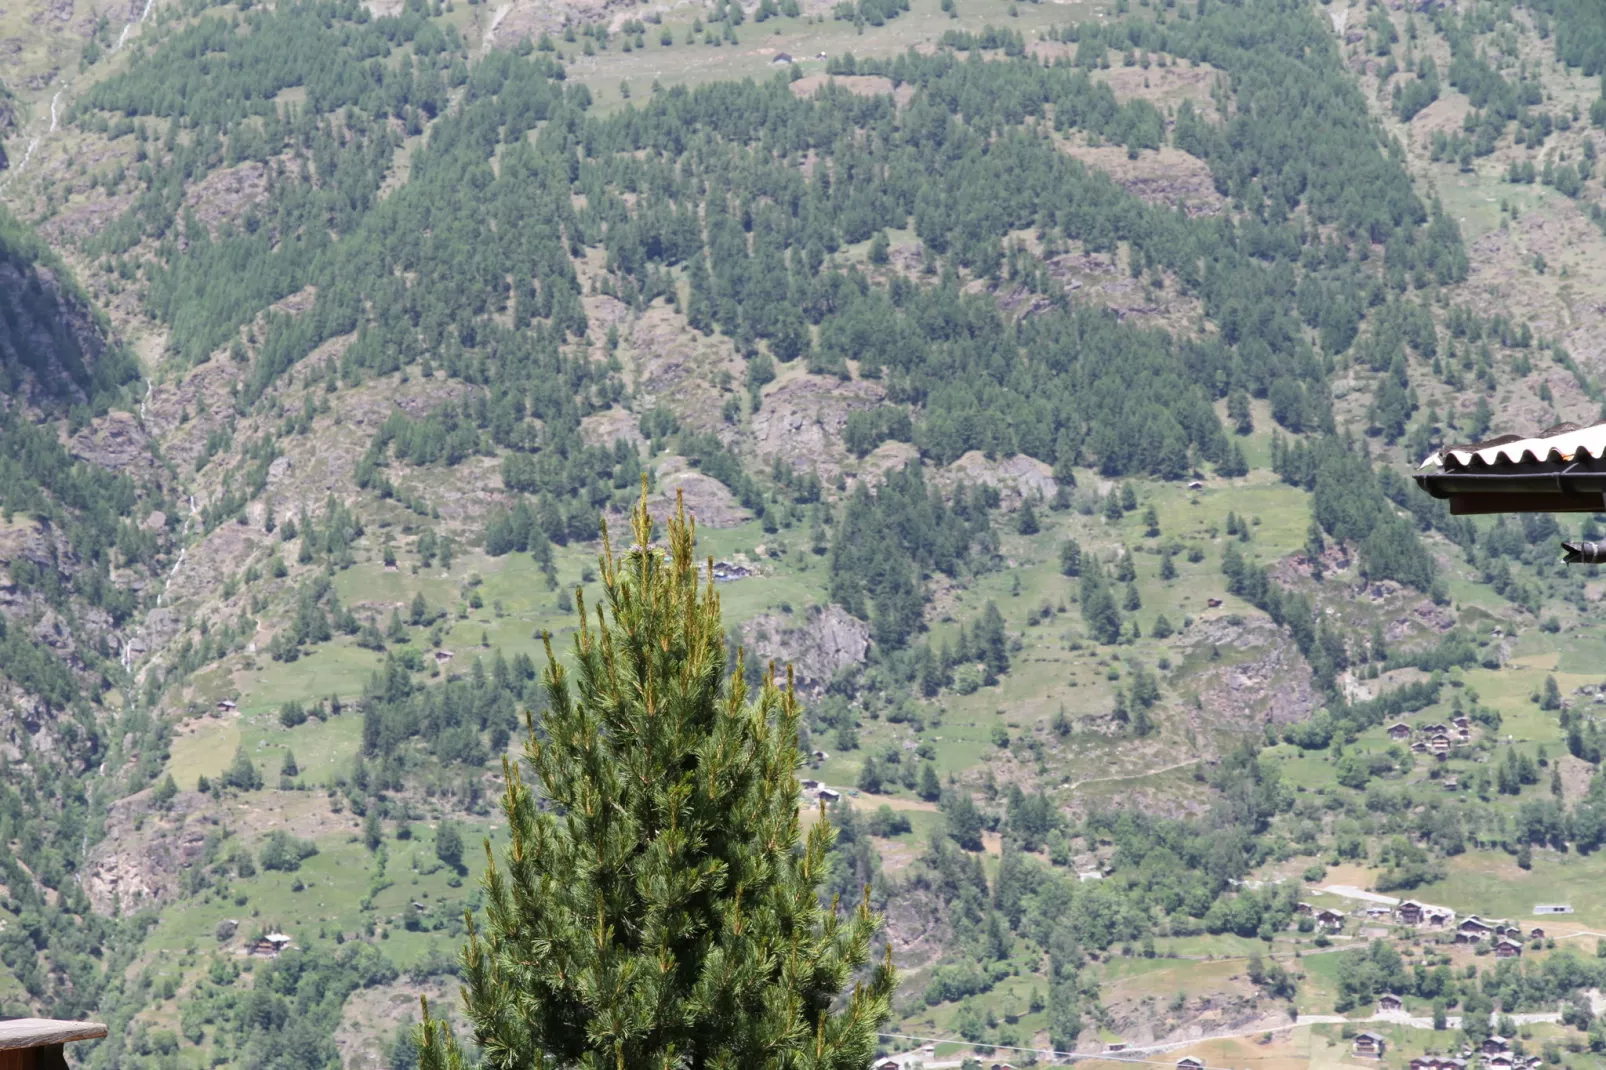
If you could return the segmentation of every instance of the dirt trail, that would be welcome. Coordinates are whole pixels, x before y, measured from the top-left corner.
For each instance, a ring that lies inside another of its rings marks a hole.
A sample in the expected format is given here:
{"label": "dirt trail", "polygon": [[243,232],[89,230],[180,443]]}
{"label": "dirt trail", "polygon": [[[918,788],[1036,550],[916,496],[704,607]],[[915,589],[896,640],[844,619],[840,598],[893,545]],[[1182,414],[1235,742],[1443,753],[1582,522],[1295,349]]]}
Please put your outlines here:
{"label": "dirt trail", "polygon": [[1072,791],[1088,784],[1139,779],[1167,772],[1197,764],[1201,759],[1197,757],[1188,759],[1157,768],[1134,773],[1091,778],[1072,782],[1069,786]]}

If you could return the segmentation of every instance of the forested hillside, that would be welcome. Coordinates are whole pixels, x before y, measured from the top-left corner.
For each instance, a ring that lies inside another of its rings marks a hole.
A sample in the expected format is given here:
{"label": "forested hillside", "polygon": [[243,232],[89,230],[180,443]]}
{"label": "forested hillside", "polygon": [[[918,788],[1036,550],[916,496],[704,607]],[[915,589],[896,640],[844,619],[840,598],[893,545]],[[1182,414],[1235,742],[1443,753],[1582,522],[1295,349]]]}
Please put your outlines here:
{"label": "forested hillside", "polygon": [[[127,676],[119,659],[149,599],[140,595],[157,574],[171,541],[161,527],[137,522],[165,503],[164,491],[148,474],[153,456],[129,456],[127,467],[102,464],[88,427],[130,396],[140,371],[58,257],[0,207],[0,358],[7,404],[0,414],[0,538],[5,548],[4,616],[0,616],[0,770],[0,876],[15,923],[0,934],[0,957],[31,1008],[71,1017],[115,1009],[121,983],[117,972],[131,962],[145,922],[95,913],[81,887],[85,845],[101,838],[99,815],[123,792],[144,786],[161,767],[163,729],[152,717],[125,710],[118,686]],[[97,782],[96,769],[117,771],[112,780]]]}
{"label": "forested hillside", "polygon": [[[1602,840],[1596,571],[1556,563],[1558,537],[1598,538],[1606,517],[1457,518],[1406,478],[1430,449],[1603,414],[1606,206],[1594,139],[1606,125],[1606,19],[1575,0],[1461,0],[1418,5],[1270,0],[657,5],[157,1],[143,10],[0,31],[29,74],[3,97],[0,233],[0,675],[0,1011],[107,1018],[113,1035],[74,1054],[102,1067],[412,1067],[415,996],[449,997],[487,838],[500,843],[501,764],[543,712],[541,635],[569,633],[595,597],[602,525],[624,547],[624,514],[645,487],[655,516],[684,499],[720,585],[732,670],[792,663],[805,695],[806,806],[836,793],[829,889],[848,903],[868,884],[902,977],[887,1052],[945,1041],[928,1059],[1078,1050],[1195,1039],[1212,1065],[1270,1057],[1339,1062],[1378,993],[1404,995],[1419,1022],[1390,1024],[1390,1063],[1499,1032],[1580,1066],[1606,1043],[1589,999],[1599,959],[1568,950],[1606,923],[1594,885]],[[1576,915],[1514,962],[1383,919],[1318,928],[1298,904],[1341,905],[1333,884],[1515,919],[1537,902],[1571,899]]]}

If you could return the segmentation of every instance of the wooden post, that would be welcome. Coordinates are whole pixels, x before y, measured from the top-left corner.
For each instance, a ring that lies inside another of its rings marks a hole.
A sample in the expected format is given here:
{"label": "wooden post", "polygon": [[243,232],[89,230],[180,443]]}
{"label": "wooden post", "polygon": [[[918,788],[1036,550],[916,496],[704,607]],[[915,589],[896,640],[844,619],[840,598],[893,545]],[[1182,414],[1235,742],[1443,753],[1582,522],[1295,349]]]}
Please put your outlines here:
{"label": "wooden post", "polygon": [[0,1018],[0,1070],[67,1070],[63,1050],[65,1044],[75,1041],[104,1038],[107,1034],[107,1026],[96,1023],[30,1018]]}

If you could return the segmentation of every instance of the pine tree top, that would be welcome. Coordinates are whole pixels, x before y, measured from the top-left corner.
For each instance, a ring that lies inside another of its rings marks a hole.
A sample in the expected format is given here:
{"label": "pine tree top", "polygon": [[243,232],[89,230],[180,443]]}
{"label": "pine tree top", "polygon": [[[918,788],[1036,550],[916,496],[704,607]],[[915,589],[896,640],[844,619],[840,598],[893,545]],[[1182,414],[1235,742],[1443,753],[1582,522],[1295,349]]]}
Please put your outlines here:
{"label": "pine tree top", "polygon": [[[854,912],[821,906],[818,890],[833,832],[829,821],[816,821],[805,838],[798,813],[799,711],[790,676],[778,687],[772,669],[750,697],[740,656],[730,674],[711,559],[704,573],[694,562],[695,527],[678,500],[663,546],[655,546],[644,492],[633,514],[634,546],[616,556],[604,530],[603,601],[589,620],[579,594],[572,677],[546,640],[548,711],[530,729],[523,763],[504,762],[509,844],[498,861],[487,842],[484,917],[469,917],[469,942],[463,953],[465,1010],[488,1064],[509,1067],[809,1067],[863,1070],[875,1052],[876,1029],[889,1013],[894,976],[889,957],[843,998],[839,996],[866,963],[879,921],[862,902]],[[449,1032],[426,1009],[420,1039],[422,1070],[450,1070],[462,1064]]]}

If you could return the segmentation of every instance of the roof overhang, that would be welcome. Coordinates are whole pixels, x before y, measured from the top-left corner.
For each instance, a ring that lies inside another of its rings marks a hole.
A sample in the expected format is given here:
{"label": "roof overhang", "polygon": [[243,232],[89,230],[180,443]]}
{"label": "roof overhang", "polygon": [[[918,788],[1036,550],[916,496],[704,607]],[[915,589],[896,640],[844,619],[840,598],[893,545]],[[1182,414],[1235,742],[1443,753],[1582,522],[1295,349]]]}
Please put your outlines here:
{"label": "roof overhang", "polygon": [[1448,448],[1428,457],[1414,477],[1421,488],[1434,497],[1448,501],[1453,515],[1512,513],[1606,512],[1606,423],[1584,428],[1564,424],[1531,438],[1508,436],[1469,446]]}

